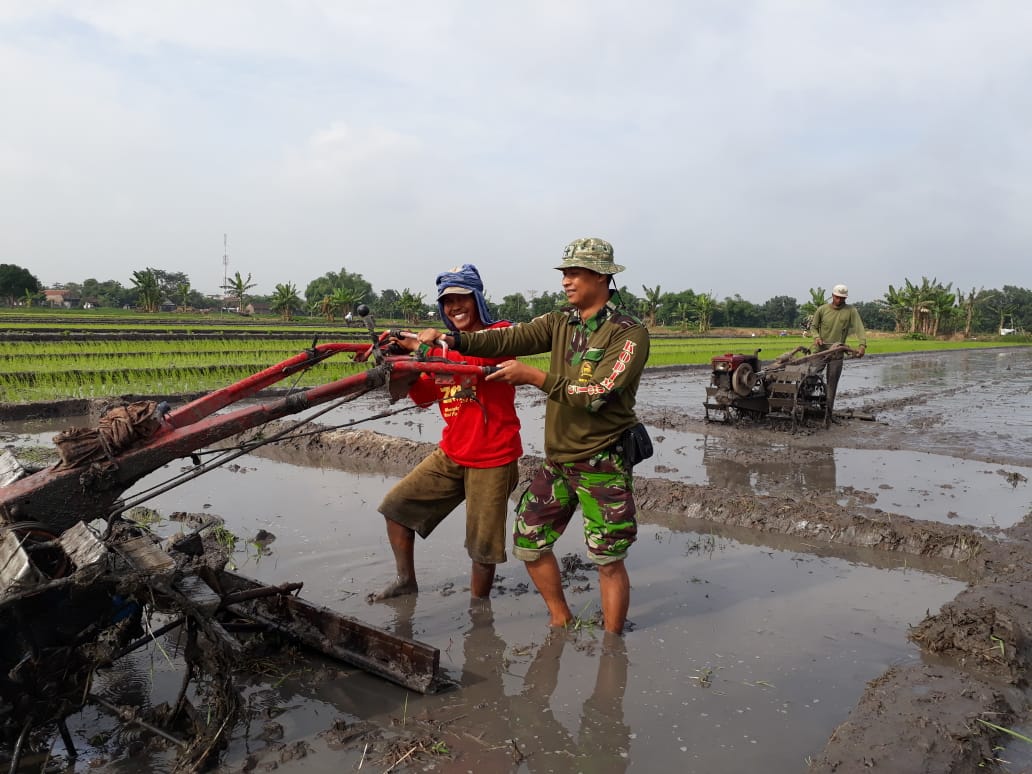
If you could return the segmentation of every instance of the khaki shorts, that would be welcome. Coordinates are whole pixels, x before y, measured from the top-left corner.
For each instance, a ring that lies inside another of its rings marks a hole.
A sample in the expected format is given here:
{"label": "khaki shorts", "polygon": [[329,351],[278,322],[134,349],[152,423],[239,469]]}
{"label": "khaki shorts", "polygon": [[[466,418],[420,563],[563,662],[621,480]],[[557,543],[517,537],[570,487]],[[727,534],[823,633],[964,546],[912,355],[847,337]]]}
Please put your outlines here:
{"label": "khaki shorts", "polygon": [[387,518],[413,530],[425,539],[461,502],[466,501],[466,531],[465,546],[471,559],[482,564],[498,564],[506,561],[506,521],[510,495],[518,482],[518,461],[492,468],[472,468],[458,465],[437,448],[387,493],[378,510]]}

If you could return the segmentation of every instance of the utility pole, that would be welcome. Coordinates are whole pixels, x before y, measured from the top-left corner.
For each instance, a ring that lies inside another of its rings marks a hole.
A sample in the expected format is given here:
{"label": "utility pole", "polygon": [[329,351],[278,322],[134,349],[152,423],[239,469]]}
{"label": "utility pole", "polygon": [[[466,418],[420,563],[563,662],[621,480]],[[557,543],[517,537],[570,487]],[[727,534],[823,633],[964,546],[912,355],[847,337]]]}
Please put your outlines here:
{"label": "utility pole", "polygon": [[223,310],[225,303],[226,288],[228,284],[228,266],[229,262],[228,253],[228,241],[227,234],[224,232],[224,252],[222,261],[224,269],[224,273],[223,284],[221,288],[222,292],[220,300],[220,314]]}

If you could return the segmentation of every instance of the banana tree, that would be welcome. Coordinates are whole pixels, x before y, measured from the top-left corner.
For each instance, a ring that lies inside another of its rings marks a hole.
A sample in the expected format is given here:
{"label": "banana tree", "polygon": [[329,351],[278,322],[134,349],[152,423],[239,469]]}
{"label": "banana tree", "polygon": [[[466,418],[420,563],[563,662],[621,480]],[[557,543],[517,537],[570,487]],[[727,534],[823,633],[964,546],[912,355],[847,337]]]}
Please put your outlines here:
{"label": "banana tree", "polygon": [[910,307],[909,303],[901,289],[897,289],[890,285],[888,290],[884,295],[884,297],[876,302],[887,310],[894,320],[895,330],[898,333],[903,331],[906,319],[910,314]]}
{"label": "banana tree", "polygon": [[336,309],[345,314],[352,312],[355,305],[365,296],[364,292],[351,288],[334,288],[331,298]]}
{"label": "banana tree", "polygon": [[656,324],[656,317],[660,304],[661,290],[659,285],[651,289],[643,285],[642,286],[645,295],[642,301],[642,310],[644,317],[644,321],[647,327],[654,328]]}
{"label": "banana tree", "polygon": [[180,309],[185,312],[189,304],[189,297],[191,290],[190,284],[183,282],[177,288],[177,293]]}
{"label": "banana tree", "polygon": [[959,290],[956,293],[956,300],[957,306],[963,310],[964,318],[964,337],[970,337],[974,314],[981,290],[976,291],[973,286],[970,291],[966,293]]}
{"label": "banana tree", "polygon": [[956,298],[952,290],[952,282],[945,286],[939,285],[933,288],[925,304],[931,317],[930,335],[938,336],[945,323],[949,323],[955,313],[956,308],[955,303]]}
{"label": "banana tree", "polygon": [[275,290],[270,305],[272,309],[280,314],[281,318],[285,321],[291,320],[293,312],[301,308],[303,304],[298,295],[296,286],[292,283],[283,283],[275,285]]}
{"label": "banana tree", "polygon": [[827,302],[827,292],[822,286],[815,288],[809,288],[810,299],[800,306],[799,310],[802,317],[802,327],[805,332],[810,329],[816,310]]}
{"label": "banana tree", "polygon": [[693,309],[699,328],[699,332],[702,333],[709,331],[713,314],[721,308],[719,304],[711,293],[701,293],[696,296]]}
{"label": "banana tree", "polygon": [[418,323],[424,304],[423,302],[424,294],[415,294],[405,287],[399,300],[399,306],[404,316],[406,323],[412,325]]}
{"label": "banana tree", "polygon": [[138,294],[138,305],[146,312],[156,312],[160,307],[161,300],[160,289],[156,276],[150,268],[140,271],[134,271],[131,281]]}

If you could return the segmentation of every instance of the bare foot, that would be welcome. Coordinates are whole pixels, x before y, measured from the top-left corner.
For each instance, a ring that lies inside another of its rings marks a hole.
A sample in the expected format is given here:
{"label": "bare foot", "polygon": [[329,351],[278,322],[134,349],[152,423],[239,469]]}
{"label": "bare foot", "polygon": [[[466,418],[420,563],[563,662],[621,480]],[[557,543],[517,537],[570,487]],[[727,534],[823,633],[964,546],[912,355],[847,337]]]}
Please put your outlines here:
{"label": "bare foot", "polygon": [[415,579],[405,580],[398,578],[379,592],[373,592],[367,595],[366,601],[370,604],[401,596],[408,594],[415,594],[418,590],[418,586]]}

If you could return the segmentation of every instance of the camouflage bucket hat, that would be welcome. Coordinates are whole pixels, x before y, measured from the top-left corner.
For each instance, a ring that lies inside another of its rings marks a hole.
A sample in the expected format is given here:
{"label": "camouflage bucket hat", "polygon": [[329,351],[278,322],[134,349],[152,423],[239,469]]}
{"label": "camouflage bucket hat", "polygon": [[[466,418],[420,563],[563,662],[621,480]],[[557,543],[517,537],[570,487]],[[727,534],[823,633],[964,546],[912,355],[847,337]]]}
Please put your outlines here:
{"label": "camouflage bucket hat", "polygon": [[623,271],[625,267],[614,262],[614,252],[611,244],[603,240],[595,238],[583,238],[574,241],[567,245],[564,251],[562,264],[554,268],[561,270],[571,268],[585,268],[600,274],[611,275]]}

